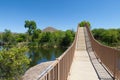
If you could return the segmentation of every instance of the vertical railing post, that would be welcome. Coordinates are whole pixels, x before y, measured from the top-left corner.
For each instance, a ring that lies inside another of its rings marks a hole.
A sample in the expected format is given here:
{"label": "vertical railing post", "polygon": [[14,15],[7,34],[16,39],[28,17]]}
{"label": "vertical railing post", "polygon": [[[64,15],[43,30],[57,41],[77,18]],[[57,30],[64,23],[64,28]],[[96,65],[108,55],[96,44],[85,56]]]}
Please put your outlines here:
{"label": "vertical railing post", "polygon": [[114,66],[114,80],[117,80],[118,76],[119,75],[117,70],[120,70],[117,68],[119,68],[118,64],[119,66],[118,57],[119,56],[118,53],[119,55],[118,51],[114,50],[114,59],[115,57],[114,63],[115,61]]}
{"label": "vertical railing post", "polygon": [[116,55],[115,50],[113,50],[114,52],[113,51],[114,55],[114,71],[113,80],[115,80],[116,76]]}
{"label": "vertical railing post", "polygon": [[56,58],[58,66],[57,69],[57,80],[60,80],[60,65],[59,60],[60,59]]}

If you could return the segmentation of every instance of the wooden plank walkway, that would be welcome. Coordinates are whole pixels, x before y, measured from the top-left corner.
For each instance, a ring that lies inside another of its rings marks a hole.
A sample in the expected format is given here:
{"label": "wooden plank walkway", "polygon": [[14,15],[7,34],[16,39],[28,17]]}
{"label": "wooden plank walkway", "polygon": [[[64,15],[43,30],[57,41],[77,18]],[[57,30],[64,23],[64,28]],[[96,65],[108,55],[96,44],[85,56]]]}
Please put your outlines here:
{"label": "wooden plank walkway", "polygon": [[86,50],[86,46],[84,32],[83,27],[79,27],[78,30],[79,35],[77,37],[76,51],[75,52],[73,62],[71,67],[69,77],[68,75],[68,80],[99,80],[97,75],[90,61],[89,56]]}

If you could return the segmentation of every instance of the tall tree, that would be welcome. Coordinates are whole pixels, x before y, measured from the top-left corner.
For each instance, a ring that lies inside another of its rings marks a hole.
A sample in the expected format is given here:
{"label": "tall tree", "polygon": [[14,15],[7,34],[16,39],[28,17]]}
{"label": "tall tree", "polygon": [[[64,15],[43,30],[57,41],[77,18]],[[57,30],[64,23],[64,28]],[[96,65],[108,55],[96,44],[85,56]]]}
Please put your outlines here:
{"label": "tall tree", "polygon": [[36,27],[36,23],[37,22],[33,21],[26,20],[25,23],[24,27],[29,29],[28,30],[29,35],[32,35],[34,31],[35,29],[36,31],[37,25]]}

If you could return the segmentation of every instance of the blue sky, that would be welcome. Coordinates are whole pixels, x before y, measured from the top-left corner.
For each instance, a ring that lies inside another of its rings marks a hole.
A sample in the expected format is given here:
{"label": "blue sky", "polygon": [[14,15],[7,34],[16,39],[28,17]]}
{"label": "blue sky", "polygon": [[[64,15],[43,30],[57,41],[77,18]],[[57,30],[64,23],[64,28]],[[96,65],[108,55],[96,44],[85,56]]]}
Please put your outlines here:
{"label": "blue sky", "polygon": [[5,30],[3,29],[9,29],[13,32],[25,32],[28,30],[24,28],[24,21],[27,20],[33,20],[37,23],[37,27],[41,29],[43,29],[46,27],[51,26],[53,27],[61,30],[72,29],[76,30],[77,26],[80,21],[86,20],[90,22],[92,28],[120,28],[120,0],[0,0],[0,32],[3,31]]}

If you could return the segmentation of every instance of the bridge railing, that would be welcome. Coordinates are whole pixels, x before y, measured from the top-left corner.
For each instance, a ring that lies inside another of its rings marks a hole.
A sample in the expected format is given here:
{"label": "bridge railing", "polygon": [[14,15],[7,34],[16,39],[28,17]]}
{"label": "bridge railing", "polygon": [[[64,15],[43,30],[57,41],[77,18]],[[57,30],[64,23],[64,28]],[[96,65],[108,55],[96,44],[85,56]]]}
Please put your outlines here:
{"label": "bridge railing", "polygon": [[88,26],[86,26],[87,31],[90,39],[93,50],[95,53],[95,54],[100,61],[102,65],[103,64],[110,72],[111,75],[112,73],[113,78],[117,79],[118,80],[120,79],[120,51],[117,50],[103,45],[99,43],[99,42],[95,40]]}
{"label": "bridge railing", "polygon": [[70,69],[73,59],[75,49],[77,36],[78,32],[78,28],[76,34],[74,41],[70,47],[58,58],[54,61],[54,63],[47,68],[46,71],[45,71],[39,76],[38,80],[67,80],[67,78],[69,74]]}

